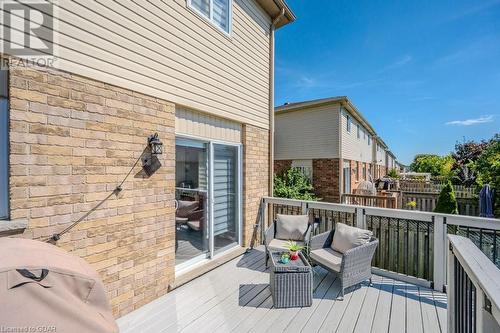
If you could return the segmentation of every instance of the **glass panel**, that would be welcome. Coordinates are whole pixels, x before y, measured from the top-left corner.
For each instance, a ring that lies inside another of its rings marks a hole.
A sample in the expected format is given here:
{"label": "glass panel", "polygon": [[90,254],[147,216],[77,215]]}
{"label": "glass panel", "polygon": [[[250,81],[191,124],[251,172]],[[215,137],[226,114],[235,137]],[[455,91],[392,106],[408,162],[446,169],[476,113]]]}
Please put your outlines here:
{"label": "glass panel", "polygon": [[213,163],[214,167],[213,191],[214,199],[214,209],[213,213],[214,223],[214,251],[218,250],[238,242],[239,223],[238,200],[238,148],[233,146],[227,146],[214,144],[214,159]]}
{"label": "glass panel", "polygon": [[343,175],[344,181],[343,192],[347,194],[350,194],[350,162],[348,161],[344,161],[343,166]]}
{"label": "glass panel", "polygon": [[227,32],[229,32],[229,0],[213,0],[213,19],[214,23],[220,27],[222,29]]}
{"label": "glass panel", "polygon": [[203,15],[207,17],[208,19],[210,16],[210,0],[191,0],[191,6],[201,13]]}
{"label": "glass panel", "polygon": [[175,248],[176,258],[176,264],[180,264],[197,257],[206,257],[209,251],[208,214],[207,204],[208,182],[208,144],[192,140],[178,139],[176,142],[176,240]]}

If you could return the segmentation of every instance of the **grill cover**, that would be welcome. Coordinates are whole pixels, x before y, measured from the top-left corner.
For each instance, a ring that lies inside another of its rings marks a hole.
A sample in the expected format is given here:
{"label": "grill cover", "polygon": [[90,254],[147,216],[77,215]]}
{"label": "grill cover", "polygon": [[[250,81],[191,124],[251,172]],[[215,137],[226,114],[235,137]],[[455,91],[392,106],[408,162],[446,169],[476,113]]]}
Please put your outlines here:
{"label": "grill cover", "polygon": [[22,328],[26,331],[63,332],[118,332],[118,328],[113,317],[103,284],[94,269],[82,259],[66,252],[56,246],[38,241],[16,238],[0,238],[0,324],[4,327],[17,329]]}

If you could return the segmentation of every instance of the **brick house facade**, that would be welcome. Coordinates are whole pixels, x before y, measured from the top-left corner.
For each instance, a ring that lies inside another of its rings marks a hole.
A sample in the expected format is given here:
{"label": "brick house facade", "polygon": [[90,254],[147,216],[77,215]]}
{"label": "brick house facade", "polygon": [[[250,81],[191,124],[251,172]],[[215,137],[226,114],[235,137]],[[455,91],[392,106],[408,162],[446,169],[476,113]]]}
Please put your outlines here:
{"label": "brick house facade", "polygon": [[[27,227],[20,233],[14,231],[13,236],[45,241],[90,210],[91,214],[87,218],[61,237],[57,245],[85,259],[98,271],[106,287],[114,314],[119,317],[165,294],[175,278],[175,210],[174,206],[175,170],[175,104],[163,100],[72,74],[40,67],[28,68],[14,68],[9,71],[10,137],[10,220],[27,220]],[[242,131],[243,161],[243,231],[242,246],[249,246],[260,200],[269,193],[269,131],[245,124]],[[150,177],[143,172],[141,161],[134,165],[144,152],[147,137],[154,132],[158,133],[163,143],[163,154],[159,156],[161,167]],[[133,166],[131,174],[118,194],[113,194],[114,189]]]}

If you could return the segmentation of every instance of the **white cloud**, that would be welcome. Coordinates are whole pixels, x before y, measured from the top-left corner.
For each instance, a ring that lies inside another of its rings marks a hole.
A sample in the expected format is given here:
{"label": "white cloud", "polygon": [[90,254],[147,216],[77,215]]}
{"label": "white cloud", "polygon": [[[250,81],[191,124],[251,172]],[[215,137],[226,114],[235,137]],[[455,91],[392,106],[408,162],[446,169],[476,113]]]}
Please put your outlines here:
{"label": "white cloud", "polygon": [[472,119],[460,120],[456,120],[447,122],[446,125],[468,126],[485,123],[488,123],[493,122],[493,115],[489,115],[487,116],[483,116],[476,118]]}

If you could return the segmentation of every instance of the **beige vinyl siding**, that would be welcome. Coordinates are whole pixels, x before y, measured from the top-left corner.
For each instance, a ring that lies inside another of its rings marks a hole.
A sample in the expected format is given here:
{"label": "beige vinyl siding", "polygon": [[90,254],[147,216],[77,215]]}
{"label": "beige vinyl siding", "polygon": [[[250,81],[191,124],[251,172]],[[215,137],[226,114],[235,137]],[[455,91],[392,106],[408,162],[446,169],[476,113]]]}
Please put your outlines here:
{"label": "beige vinyl siding", "polygon": [[376,163],[379,165],[385,166],[386,164],[385,153],[385,149],[381,146],[379,144],[379,149],[375,151],[376,153]]}
{"label": "beige vinyl siding", "polygon": [[[359,124],[347,110],[343,109],[341,116],[341,124],[342,146],[342,158],[345,159],[369,163],[371,163],[373,158],[372,150],[372,146],[368,144],[368,131],[364,127],[360,125],[360,139],[357,138],[357,128],[358,124]],[[351,130],[349,133],[347,130],[347,119],[346,115],[349,115],[351,120]],[[363,131],[365,131],[366,135],[363,135]]]}
{"label": "beige vinyl siding", "polygon": [[176,108],[175,131],[177,135],[184,135],[206,139],[214,140],[229,141],[227,142],[241,143],[241,124],[235,122],[192,110],[185,108],[179,107]]}
{"label": "beige vinyl siding", "polygon": [[298,160],[303,159],[334,158],[339,158],[339,105],[329,105],[295,111],[279,113],[275,115],[275,160],[292,159]]}
{"label": "beige vinyl siding", "polygon": [[254,0],[232,0],[232,32],[230,38],[187,6],[186,0],[151,1],[67,0],[58,2],[58,59],[54,64],[56,68],[161,98],[175,103],[223,117],[269,129],[269,34],[270,18]]}

